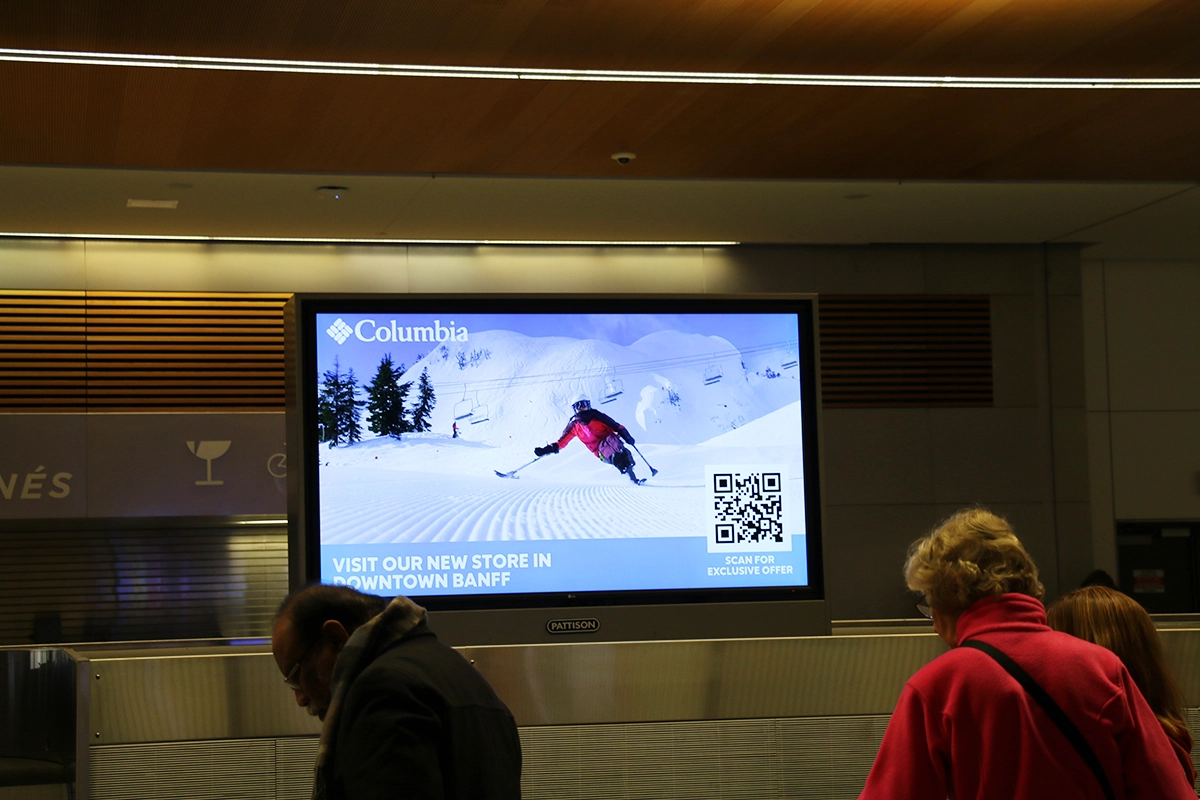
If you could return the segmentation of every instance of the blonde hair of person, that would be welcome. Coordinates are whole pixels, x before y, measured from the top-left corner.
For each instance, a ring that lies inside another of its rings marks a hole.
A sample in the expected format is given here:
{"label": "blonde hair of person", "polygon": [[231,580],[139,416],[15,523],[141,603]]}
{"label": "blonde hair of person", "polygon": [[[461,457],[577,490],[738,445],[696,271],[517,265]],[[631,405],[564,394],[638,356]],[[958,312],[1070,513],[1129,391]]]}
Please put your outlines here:
{"label": "blonde hair of person", "polygon": [[1067,593],[1048,609],[1048,622],[1051,627],[1106,648],[1119,657],[1162,725],[1175,738],[1191,741],[1183,712],[1184,705],[1182,695],[1166,664],[1161,641],[1149,615],[1140,604],[1123,593],[1101,586],[1090,586]]}
{"label": "blonde hair of person", "polygon": [[942,613],[955,616],[983,597],[1005,593],[1019,593],[1041,599],[1044,590],[1039,580],[1037,567],[1005,519],[979,506],[961,510],[943,522],[930,533],[910,546],[903,572],[910,590],[924,594],[927,603]]}

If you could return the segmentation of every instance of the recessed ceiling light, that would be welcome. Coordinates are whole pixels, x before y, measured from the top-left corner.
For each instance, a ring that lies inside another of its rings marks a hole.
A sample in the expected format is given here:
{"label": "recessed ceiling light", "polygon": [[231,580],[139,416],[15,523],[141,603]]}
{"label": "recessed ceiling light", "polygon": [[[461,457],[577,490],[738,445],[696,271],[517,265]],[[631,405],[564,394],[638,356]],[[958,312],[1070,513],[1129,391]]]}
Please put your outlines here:
{"label": "recessed ceiling light", "polygon": [[610,158],[623,166],[628,164],[637,157],[635,153],[625,151],[622,151],[611,154]]}
{"label": "recessed ceiling light", "polygon": [[343,199],[347,194],[349,190],[346,186],[321,186],[316,189],[316,193],[323,198],[335,200]]}
{"label": "recessed ceiling light", "polygon": [[169,209],[173,210],[177,208],[179,200],[161,200],[139,199],[128,199],[126,204],[128,208],[146,208]]}

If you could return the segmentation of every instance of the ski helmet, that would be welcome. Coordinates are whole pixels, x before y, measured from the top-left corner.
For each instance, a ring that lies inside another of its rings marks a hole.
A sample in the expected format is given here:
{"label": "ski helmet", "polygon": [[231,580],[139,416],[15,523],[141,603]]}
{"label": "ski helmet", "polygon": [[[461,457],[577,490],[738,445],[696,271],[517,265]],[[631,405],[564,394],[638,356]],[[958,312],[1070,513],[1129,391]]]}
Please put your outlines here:
{"label": "ski helmet", "polygon": [[583,410],[591,408],[590,401],[585,393],[580,393],[574,397],[571,403],[571,407],[576,414]]}

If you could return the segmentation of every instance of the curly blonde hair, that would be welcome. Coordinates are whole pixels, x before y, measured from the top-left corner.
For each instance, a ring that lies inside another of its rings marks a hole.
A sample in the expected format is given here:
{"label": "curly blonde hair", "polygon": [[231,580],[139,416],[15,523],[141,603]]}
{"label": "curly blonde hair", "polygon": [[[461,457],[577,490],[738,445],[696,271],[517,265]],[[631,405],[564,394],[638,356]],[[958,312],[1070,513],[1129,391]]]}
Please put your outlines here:
{"label": "curly blonde hair", "polygon": [[905,578],[909,589],[924,594],[929,605],[944,613],[956,615],[984,597],[1004,593],[1022,593],[1040,599],[1044,592],[1036,566],[1006,520],[981,507],[962,509],[943,522],[930,533],[910,546],[904,569]]}

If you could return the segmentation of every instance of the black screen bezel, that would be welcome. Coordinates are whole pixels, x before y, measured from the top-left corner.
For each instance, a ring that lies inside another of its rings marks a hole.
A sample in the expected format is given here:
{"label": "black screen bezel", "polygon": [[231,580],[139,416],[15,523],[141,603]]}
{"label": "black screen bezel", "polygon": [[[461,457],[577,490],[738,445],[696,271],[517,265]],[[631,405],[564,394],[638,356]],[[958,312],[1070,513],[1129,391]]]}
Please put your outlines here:
{"label": "black screen bezel", "polygon": [[733,296],[481,295],[295,295],[295,323],[298,327],[299,363],[290,358],[288,367],[300,370],[294,398],[302,421],[304,486],[302,501],[301,547],[305,556],[304,583],[320,583],[320,506],[318,474],[317,415],[316,315],[324,313],[453,314],[575,314],[596,313],[625,314],[718,314],[793,313],[798,315],[799,365],[801,381],[801,411],[807,556],[809,583],[805,586],[640,590],[454,595],[411,595],[412,599],[431,610],[496,610],[508,608],[548,608],[574,606],[651,605],[824,599],[823,530],[819,444],[816,296],[809,295]]}

